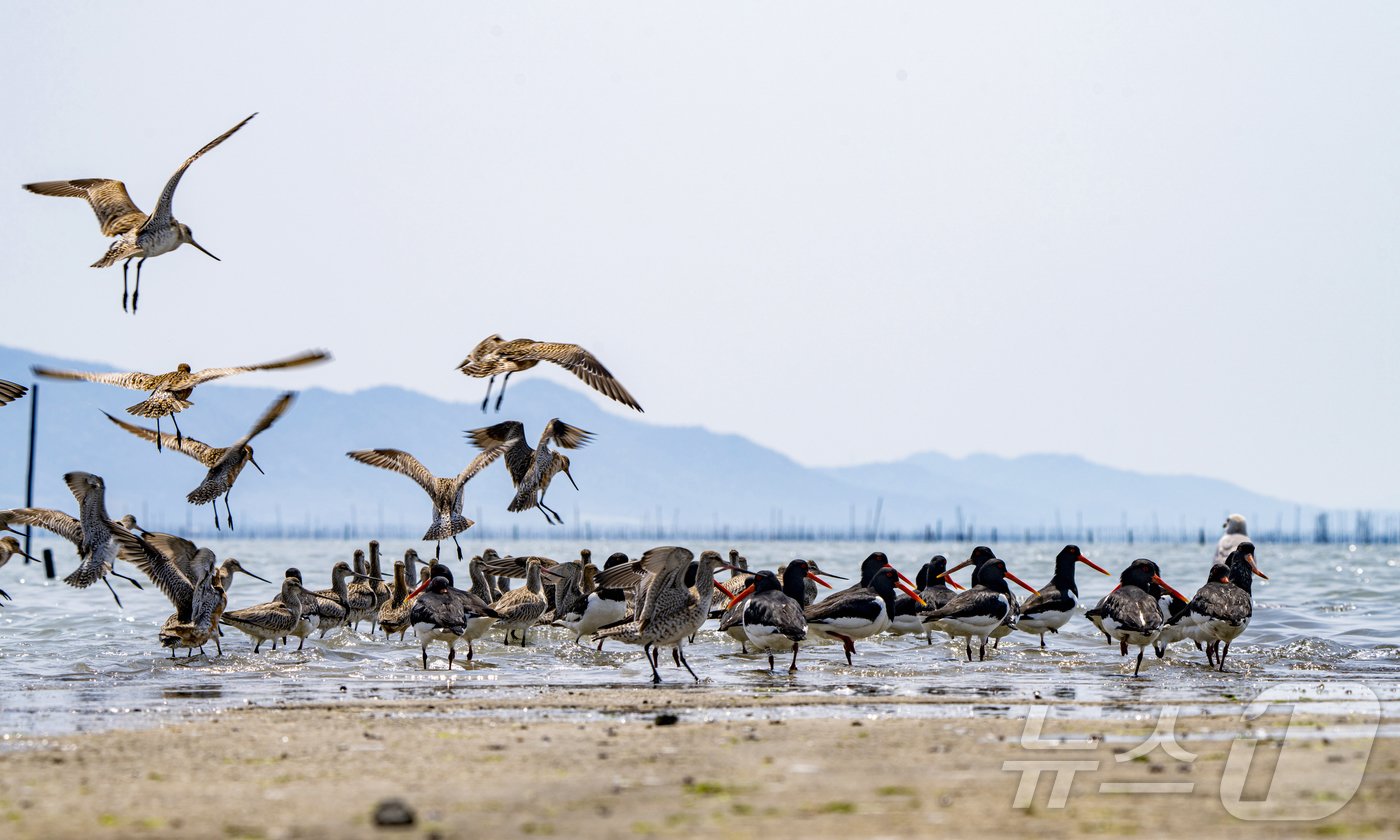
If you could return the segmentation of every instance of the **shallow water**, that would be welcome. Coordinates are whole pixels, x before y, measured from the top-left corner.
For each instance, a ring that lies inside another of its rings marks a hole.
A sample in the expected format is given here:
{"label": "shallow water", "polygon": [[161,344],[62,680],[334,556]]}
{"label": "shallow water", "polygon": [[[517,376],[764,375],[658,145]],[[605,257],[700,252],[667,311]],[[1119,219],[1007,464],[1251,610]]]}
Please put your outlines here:
{"label": "shallow water", "polygon": [[[883,714],[1002,715],[1027,702],[1044,701],[1060,715],[1150,715],[1161,703],[1179,704],[1183,714],[1233,712],[1265,687],[1293,683],[1302,700],[1345,705],[1351,682],[1363,682],[1382,698],[1389,715],[1400,706],[1400,616],[1392,602],[1400,592],[1400,547],[1262,546],[1256,557],[1270,581],[1256,581],[1253,623],[1231,649],[1228,673],[1211,672],[1190,643],[1175,645],[1166,660],[1145,659],[1142,678],[1131,678],[1131,664],[1083,618],[1076,618],[1041,651],[1034,636],[1013,633],[983,662],[965,663],[961,646],[945,638],[886,637],[858,642],[854,668],[846,665],[839,646],[820,642],[803,647],[796,675],[766,672],[766,657],[740,655],[738,645],[707,626],[686,653],[698,676],[697,705],[708,692],[791,696],[796,704],[811,694],[850,699],[848,703],[811,709],[818,714],[865,714],[872,700],[903,697],[922,701],[899,710],[880,705]],[[615,687],[649,688],[649,671],[639,649],[611,644],[602,652],[574,644],[564,630],[535,630],[530,646],[504,648],[497,633],[478,643],[472,667],[445,671],[445,648],[430,649],[432,670],[423,671],[417,643],[340,630],[304,648],[254,654],[248,638],[227,629],[223,656],[171,660],[155,637],[171,606],[151,584],[143,592],[115,579],[126,609],[118,610],[104,586],[79,591],[43,578],[39,567],[13,560],[0,574],[0,585],[15,599],[0,609],[0,740],[13,743],[38,735],[132,726],[241,706],[377,698],[442,698],[444,710],[471,714],[473,698],[518,698],[523,708],[544,691]],[[313,587],[328,586],[328,567],[363,545],[343,541],[226,540],[210,545],[221,557],[234,556],[262,576],[278,581],[285,566],[297,565]],[[1204,581],[1214,546],[1085,545],[1087,555],[1115,573],[1135,557],[1148,556],[1161,565],[1165,579],[1188,596]],[[855,543],[781,543],[739,544],[753,568],[771,568],[797,555],[816,560],[827,570],[852,576],[871,547]],[[1058,544],[1002,544],[996,548],[1011,570],[1035,586],[1049,580]],[[933,552],[961,561],[971,546],[901,543],[879,547],[910,577]],[[270,600],[276,588],[240,575],[230,592],[230,609]],[[496,546],[500,550],[575,560],[579,544],[560,541]],[[1081,566],[1080,599],[1091,605],[1117,582]],[[634,557],[649,544],[592,545],[595,562],[620,549]],[[661,671],[667,686],[688,687],[693,681],[665,658]],[[76,561],[69,548],[41,542],[55,549],[61,578]],[[389,562],[411,546],[426,554],[420,543],[384,544]]]}

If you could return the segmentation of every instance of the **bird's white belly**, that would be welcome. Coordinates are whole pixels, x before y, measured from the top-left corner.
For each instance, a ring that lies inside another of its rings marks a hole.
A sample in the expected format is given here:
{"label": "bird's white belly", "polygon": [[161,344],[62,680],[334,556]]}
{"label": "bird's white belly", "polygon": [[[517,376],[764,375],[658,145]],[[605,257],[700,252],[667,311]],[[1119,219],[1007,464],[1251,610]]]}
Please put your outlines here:
{"label": "bird's white belly", "polygon": [[1034,634],[1056,630],[1064,626],[1074,614],[1074,610],[1039,612],[1032,616],[1023,615],[1016,621],[1019,629]]}
{"label": "bird's white belly", "polygon": [[775,650],[779,649],[790,650],[795,643],[788,637],[774,627],[760,624],[753,624],[746,627],[748,642],[759,650]]}
{"label": "bird's white belly", "polygon": [[1158,637],[1160,630],[1156,630],[1146,633],[1127,629],[1114,620],[1112,616],[1105,615],[1102,620],[1103,628],[1112,638],[1132,645],[1145,646],[1153,643]]}

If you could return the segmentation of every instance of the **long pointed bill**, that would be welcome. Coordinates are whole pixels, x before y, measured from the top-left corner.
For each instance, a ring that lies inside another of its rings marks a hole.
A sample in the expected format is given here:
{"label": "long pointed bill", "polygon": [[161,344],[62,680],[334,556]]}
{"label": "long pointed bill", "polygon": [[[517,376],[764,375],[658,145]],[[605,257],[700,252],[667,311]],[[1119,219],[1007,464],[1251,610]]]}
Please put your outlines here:
{"label": "long pointed bill", "polygon": [[217,262],[222,260],[208,251],[192,239],[190,239],[189,244],[211,258],[215,259]]}
{"label": "long pointed bill", "polygon": [[1110,572],[1091,561],[1088,557],[1081,554],[1077,559],[1104,575],[1111,576]]}
{"label": "long pointed bill", "polygon": [[951,568],[945,570],[945,571],[936,577],[940,578],[947,579],[950,574],[972,564],[973,560],[966,560]]}
{"label": "long pointed bill", "polygon": [[1269,579],[1267,575],[1262,572],[1257,566],[1254,557],[1251,553],[1245,559],[1252,573],[1257,576],[1265,580]]}
{"label": "long pointed bill", "polygon": [[833,588],[830,584],[814,573],[808,572],[806,576],[825,588]]}
{"label": "long pointed bill", "polygon": [[888,568],[895,572],[898,580],[910,586],[916,586],[916,583],[893,567],[887,564],[885,568]]}
{"label": "long pointed bill", "polygon": [[1184,603],[1188,603],[1191,601],[1169,585],[1158,576],[1154,575],[1151,579],[1176,599]]}
{"label": "long pointed bill", "polygon": [[896,582],[896,586],[899,588],[915,600],[915,602],[921,606],[927,606],[927,603],[915,590],[908,586],[906,586],[902,580]]}
{"label": "long pointed bill", "polygon": [[751,584],[737,594],[731,597],[730,602],[726,605],[726,609],[731,608],[737,603],[746,598],[754,592],[755,586]]}
{"label": "long pointed bill", "polygon": [[573,486],[576,491],[579,490],[578,486],[568,470],[566,468],[563,472]]}
{"label": "long pointed bill", "polygon": [[1032,593],[1038,593],[1038,590],[1023,581],[1008,570],[1005,574],[1006,579],[1010,580],[1020,586],[1024,589]]}
{"label": "long pointed bill", "polygon": [[424,580],[410,593],[405,597],[408,599],[414,598],[426,589],[429,585],[433,577],[429,576]]}
{"label": "long pointed bill", "polygon": [[237,571],[239,571],[260,581],[268,583],[272,583],[271,581],[256,574],[244,568],[239,567]]}
{"label": "long pointed bill", "polygon": [[963,591],[965,588],[954,580],[950,578],[945,578],[947,584],[957,591]]}
{"label": "long pointed bill", "polygon": [[540,567],[540,571],[542,575],[547,575],[556,578],[563,579],[565,576],[551,568]]}
{"label": "long pointed bill", "polygon": [[266,475],[265,471],[260,467],[254,459],[250,455],[249,461],[261,474]]}
{"label": "long pointed bill", "polygon": [[738,573],[744,573],[748,575],[749,571],[741,567],[729,564],[722,561],[720,561],[715,564],[718,568]]}

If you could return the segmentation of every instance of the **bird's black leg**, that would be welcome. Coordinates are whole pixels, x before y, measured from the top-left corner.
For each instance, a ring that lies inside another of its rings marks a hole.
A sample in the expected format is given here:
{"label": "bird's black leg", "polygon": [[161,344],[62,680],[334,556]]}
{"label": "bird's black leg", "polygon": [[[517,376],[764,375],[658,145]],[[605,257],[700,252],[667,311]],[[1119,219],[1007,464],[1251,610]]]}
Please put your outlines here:
{"label": "bird's black leg", "polygon": [[966,638],[966,657],[968,662],[972,662],[971,635]]}
{"label": "bird's black leg", "polygon": [[495,376],[493,374],[488,381],[488,389],[482,403],[481,409],[485,414],[490,399],[491,391],[494,381]]}
{"label": "bird's black leg", "polygon": [[451,669],[455,660],[455,646],[449,644],[448,666],[448,670],[452,670]]}
{"label": "bird's black leg", "polygon": [[553,517],[551,524],[563,524],[562,519],[556,511],[546,505],[543,501],[542,495],[536,505],[545,512],[547,520],[552,513]]}
{"label": "bird's black leg", "polygon": [[119,609],[123,608],[118,595],[112,587],[105,574],[102,579],[114,598]]}
{"label": "bird's black leg", "polygon": [[214,521],[216,526],[216,530],[221,530],[221,525],[219,517],[217,511],[217,497],[216,497],[213,504],[214,517]]}
{"label": "bird's black leg", "polygon": [[495,411],[499,412],[501,404],[511,372],[507,372],[503,380],[502,388],[499,391],[495,405]]}
{"label": "bird's black leg", "polygon": [[441,545],[439,540],[436,544],[435,553],[435,559],[440,560],[440,553]]}
{"label": "bird's black leg", "polygon": [[422,653],[422,659],[424,671],[428,669],[428,658],[426,648],[426,644],[421,645]]}
{"label": "bird's black leg", "polygon": [[255,644],[254,654],[255,653],[256,655],[259,651],[261,640],[257,640]]}
{"label": "bird's black leg", "polygon": [[984,636],[981,640],[979,647],[979,661],[985,661],[986,645],[986,639]]}
{"label": "bird's black leg", "polygon": [[474,654],[473,640],[469,639],[468,642],[469,646],[467,658],[469,662],[473,660]]}
{"label": "bird's black leg", "polygon": [[156,430],[157,434],[156,439],[157,448],[158,452],[164,451],[163,450],[160,425],[160,417],[157,415],[156,422]]}
{"label": "bird's black leg", "polygon": [[1219,671],[1223,672],[1225,659],[1228,654],[1230,643],[1226,642],[1218,657],[1219,661],[1219,666],[1218,664]]}
{"label": "bird's black leg", "polygon": [[644,653],[652,669],[652,680],[653,684],[658,684],[662,681],[651,654],[651,644],[644,645]]}
{"label": "bird's black leg", "polygon": [[1145,649],[1140,647],[1139,652],[1136,658],[1134,676],[1138,676],[1143,659]]}
{"label": "bird's black leg", "polygon": [[456,536],[454,534],[452,538],[456,548],[457,554],[459,561],[464,560],[464,554],[463,550],[458,541]]}
{"label": "bird's black leg", "polygon": [[789,669],[790,673],[797,671],[797,659],[799,648],[798,644],[794,643],[793,650],[793,658]]}
{"label": "bird's black leg", "polygon": [[543,516],[544,515],[548,524],[553,525],[555,524],[543,505],[539,504],[537,500],[535,508],[539,510]]}
{"label": "bird's black leg", "polygon": [[176,430],[177,448],[182,447],[183,440],[181,431],[178,425],[178,420],[173,412],[170,416]]}
{"label": "bird's black leg", "polygon": [[220,640],[217,632],[214,636],[214,640],[216,644],[216,649],[218,656],[222,657],[222,652]]}
{"label": "bird's black leg", "polygon": [[139,589],[143,589],[143,588],[140,582],[134,579],[111,570],[110,574],[127,581]]}
{"label": "bird's black leg", "polygon": [[123,300],[122,304],[124,313],[128,311],[128,301],[129,297],[128,290],[128,269],[132,258],[127,258],[123,263]]}
{"label": "bird's black leg", "polygon": [[143,257],[137,261],[136,272],[135,285],[131,301],[131,314],[136,314],[138,304],[141,267],[147,257]]}
{"label": "bird's black leg", "polygon": [[681,662],[692,677],[697,684],[699,681],[698,677],[688,663],[688,661],[685,656],[682,647],[678,645],[678,650],[680,651],[679,658]]}
{"label": "bird's black leg", "polygon": [[229,498],[231,494],[231,488],[225,493],[224,498],[227,517],[227,522],[228,526],[231,531],[234,529],[234,524],[233,519],[229,505]]}

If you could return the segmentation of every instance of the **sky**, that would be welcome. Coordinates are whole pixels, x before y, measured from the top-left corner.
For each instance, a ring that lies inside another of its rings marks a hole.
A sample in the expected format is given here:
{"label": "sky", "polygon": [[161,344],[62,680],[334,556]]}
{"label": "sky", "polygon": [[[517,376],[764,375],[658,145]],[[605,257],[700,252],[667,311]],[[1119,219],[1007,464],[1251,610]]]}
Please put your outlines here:
{"label": "sky", "polygon": [[[812,466],[899,459],[913,452],[1074,453],[1120,468],[1225,478],[1257,491],[1326,507],[1396,507],[1400,291],[1400,7],[1384,3],[964,4],[914,3],[70,3],[15,5],[0,35],[7,154],[0,158],[2,343],[144,371],[263,362],[317,346],[333,350],[335,364],[248,378],[243,383],[352,390],[388,383],[471,402],[486,388],[454,368],[488,334],[578,342],[597,354],[658,421],[742,434]],[[108,246],[82,202],[26,194],[20,183],[60,178],[119,177],[145,210],[184,157],[253,111],[259,117],[185,173],[174,210],[221,263],[187,247],[145,263],[140,315],[122,315],[119,270],[87,268]],[[538,369],[527,374],[575,384],[567,372]]]}

